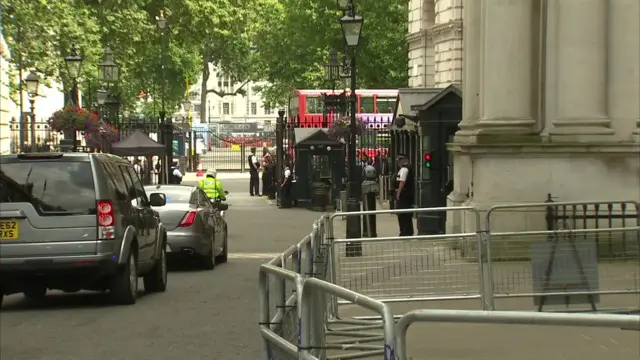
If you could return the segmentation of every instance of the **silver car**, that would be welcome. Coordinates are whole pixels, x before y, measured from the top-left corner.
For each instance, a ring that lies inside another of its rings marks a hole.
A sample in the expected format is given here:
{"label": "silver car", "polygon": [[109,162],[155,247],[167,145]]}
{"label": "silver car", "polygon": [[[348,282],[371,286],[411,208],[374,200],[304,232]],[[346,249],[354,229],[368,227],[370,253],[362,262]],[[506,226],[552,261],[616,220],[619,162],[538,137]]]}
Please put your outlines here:
{"label": "silver car", "polygon": [[167,230],[167,255],[171,258],[196,258],[202,268],[212,270],[216,264],[226,263],[228,254],[227,227],[223,212],[227,204],[213,204],[202,190],[194,186],[178,185],[158,185],[156,186],[146,186],[145,189],[148,194],[164,194],[166,201],[165,205],[156,209],[164,226]]}
{"label": "silver car", "polygon": [[130,162],[116,156],[106,154],[68,153],[30,153],[0,156],[0,304],[3,296],[22,292],[29,299],[42,299],[50,288],[73,293],[82,290],[108,291],[118,304],[132,304],[136,302],[139,276],[143,278],[145,289],[150,292],[164,292],[167,286],[166,255],[165,251],[166,231],[156,211],[164,205],[164,196],[159,193],[148,196]]}

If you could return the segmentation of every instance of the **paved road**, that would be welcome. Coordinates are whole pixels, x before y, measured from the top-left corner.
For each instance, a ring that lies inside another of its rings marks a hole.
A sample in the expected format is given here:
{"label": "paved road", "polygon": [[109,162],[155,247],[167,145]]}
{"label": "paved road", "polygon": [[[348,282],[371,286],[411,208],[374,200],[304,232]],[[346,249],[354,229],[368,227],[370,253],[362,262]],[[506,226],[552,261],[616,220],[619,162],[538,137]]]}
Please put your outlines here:
{"label": "paved road", "polygon": [[257,277],[259,264],[298,241],[309,232],[313,221],[320,214],[311,211],[292,209],[280,210],[263,199],[248,196],[247,180],[225,180],[225,188],[230,192],[229,201],[232,206],[228,214],[230,234],[230,259],[228,264],[217,267],[214,271],[176,270],[170,273],[167,293],[142,296],[135,306],[124,307],[108,305],[103,296],[91,293],[70,294],[53,293],[41,304],[30,303],[20,295],[7,297],[0,316],[0,359],[5,360],[64,360],[90,359],[103,360],[224,359],[262,359],[257,322]]}

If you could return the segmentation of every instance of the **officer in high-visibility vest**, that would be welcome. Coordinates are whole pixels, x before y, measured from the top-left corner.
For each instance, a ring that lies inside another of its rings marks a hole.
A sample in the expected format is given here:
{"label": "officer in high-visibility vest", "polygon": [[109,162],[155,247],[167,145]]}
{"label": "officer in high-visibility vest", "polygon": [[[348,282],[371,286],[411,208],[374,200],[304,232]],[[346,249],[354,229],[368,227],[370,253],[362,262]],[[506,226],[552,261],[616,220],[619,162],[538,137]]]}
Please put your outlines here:
{"label": "officer in high-visibility vest", "polygon": [[204,179],[199,180],[198,187],[203,190],[208,197],[213,200],[218,200],[225,201],[226,197],[223,189],[222,184],[216,177],[216,170],[212,169],[208,169],[206,175]]}

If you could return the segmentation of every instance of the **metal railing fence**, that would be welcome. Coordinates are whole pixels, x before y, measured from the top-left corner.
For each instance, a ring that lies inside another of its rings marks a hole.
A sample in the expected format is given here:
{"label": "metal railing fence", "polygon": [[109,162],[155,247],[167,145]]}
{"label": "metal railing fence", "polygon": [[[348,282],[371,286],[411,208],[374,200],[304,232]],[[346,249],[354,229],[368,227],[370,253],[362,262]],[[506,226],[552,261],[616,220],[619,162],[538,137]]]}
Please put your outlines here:
{"label": "metal railing fence", "polygon": [[525,312],[519,311],[490,311],[442,310],[425,309],[408,312],[397,322],[397,360],[410,360],[407,356],[407,346],[406,337],[409,327],[416,322],[443,323],[503,324],[508,325],[538,325],[616,328],[624,330],[640,330],[640,316],[632,315],[588,314],[548,313]]}
{"label": "metal railing fence", "polygon": [[[278,360],[301,359],[309,360],[324,359],[352,359],[386,353],[386,360],[394,359],[395,337],[395,325],[391,311],[387,305],[381,302],[335,285],[325,280],[331,278],[331,254],[328,240],[327,215],[314,222],[312,233],[266,264],[261,265],[259,278],[260,328],[263,344],[263,351],[269,359]],[[332,312],[338,298],[350,301],[351,303],[376,312],[382,320],[377,322],[384,331],[381,337],[369,337],[366,342],[382,342],[378,345],[358,344],[358,341],[327,341],[328,336],[340,335],[345,332],[350,335],[361,327],[356,326],[336,328],[336,325],[350,324],[339,321]],[[347,354],[336,355],[328,354],[328,350],[335,350],[341,352],[348,350]]]}
{"label": "metal railing fence", "polygon": [[[594,204],[602,204],[611,211],[617,204],[624,212],[623,216],[608,215],[607,226],[600,226],[597,218],[591,223],[582,220],[581,226],[555,226],[550,231],[545,224],[545,212],[549,216],[549,203],[497,205],[485,210],[463,207],[368,211],[326,214],[314,223],[312,233],[260,269],[260,324],[265,354],[269,360],[381,358],[387,360],[407,360],[406,336],[409,325],[416,321],[500,324],[531,324],[557,326],[615,327],[639,330],[640,315],[583,314],[555,313],[542,313],[546,306],[587,305],[579,311],[637,311],[640,298],[640,206],[634,201],[604,203],[584,202],[553,203],[554,208],[585,209]],[[349,239],[336,237],[334,223],[336,217],[407,213],[452,213],[463,221],[462,231],[449,234]],[[394,316],[390,306],[396,303],[435,301],[450,303],[453,299],[481,310],[416,310]],[[362,256],[347,256],[348,243],[360,243]],[[612,300],[613,309],[595,307],[605,298]],[[517,300],[517,304],[495,304],[499,300]],[[635,209],[637,221],[631,221],[630,209]],[[538,311],[495,311],[497,308]],[[363,315],[362,309],[373,311],[376,315]],[[527,305],[522,302],[523,297],[534,300]],[[591,219],[585,215],[579,215],[581,219]]]}

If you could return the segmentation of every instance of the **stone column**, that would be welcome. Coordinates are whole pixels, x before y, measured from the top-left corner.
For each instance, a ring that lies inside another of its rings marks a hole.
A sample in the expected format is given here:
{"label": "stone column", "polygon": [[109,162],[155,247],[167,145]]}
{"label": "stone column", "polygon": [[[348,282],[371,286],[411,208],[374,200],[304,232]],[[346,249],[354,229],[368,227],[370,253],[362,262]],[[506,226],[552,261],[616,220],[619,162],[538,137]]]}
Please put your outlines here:
{"label": "stone column", "polygon": [[[613,122],[614,129],[625,129],[634,128],[633,134],[640,136],[640,0],[611,0],[608,7],[609,15],[609,57],[608,61],[609,75],[608,104],[609,114]],[[623,140],[628,140],[628,135],[620,134]],[[618,121],[626,123],[618,125]]]}
{"label": "stone column", "polygon": [[482,0],[463,0],[463,107],[463,118],[458,126],[462,130],[459,134],[463,134],[474,127],[480,117],[481,68],[481,26]]}
{"label": "stone column", "polygon": [[531,133],[536,122],[533,118],[537,81],[534,82],[534,67],[537,63],[534,58],[532,23],[534,15],[533,6],[533,0],[506,1],[502,0],[483,0],[484,9],[482,29],[483,43],[483,65],[482,92],[483,96],[482,117],[478,124],[482,134],[496,133],[501,134],[527,134]]}
{"label": "stone column", "polygon": [[555,2],[557,13],[557,64],[556,83],[557,105],[556,114],[550,134],[555,135],[601,135],[612,134],[607,106],[607,0],[560,0]]}

